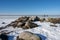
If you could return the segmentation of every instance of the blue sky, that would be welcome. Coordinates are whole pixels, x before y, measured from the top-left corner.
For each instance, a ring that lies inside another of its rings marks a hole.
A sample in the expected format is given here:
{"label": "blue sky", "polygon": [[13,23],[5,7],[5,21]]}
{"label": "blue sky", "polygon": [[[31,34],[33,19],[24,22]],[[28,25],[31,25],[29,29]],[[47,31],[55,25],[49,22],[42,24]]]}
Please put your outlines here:
{"label": "blue sky", "polygon": [[45,14],[50,15],[60,15],[60,0],[0,0],[0,15],[41,15]]}

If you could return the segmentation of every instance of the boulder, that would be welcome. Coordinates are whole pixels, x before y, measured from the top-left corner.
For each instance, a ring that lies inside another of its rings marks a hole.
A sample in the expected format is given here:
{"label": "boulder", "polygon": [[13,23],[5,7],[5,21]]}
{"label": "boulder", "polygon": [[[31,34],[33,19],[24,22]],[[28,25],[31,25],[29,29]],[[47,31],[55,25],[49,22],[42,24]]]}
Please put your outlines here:
{"label": "boulder", "polygon": [[60,18],[48,18],[48,22],[55,23],[53,24],[60,23]]}
{"label": "boulder", "polygon": [[34,21],[40,21],[40,19],[37,15],[34,19]]}
{"label": "boulder", "polygon": [[5,22],[2,22],[2,24],[5,24]]}
{"label": "boulder", "polygon": [[21,17],[16,20],[18,22],[25,22],[30,18],[26,16],[25,17]]}
{"label": "boulder", "polygon": [[18,22],[12,22],[6,26],[13,26],[15,28],[17,26]]}
{"label": "boulder", "polygon": [[17,25],[17,27],[19,27],[24,28],[22,27],[26,24],[24,23],[19,22]]}
{"label": "boulder", "polygon": [[40,18],[37,16],[32,16],[28,19],[31,21],[40,21]]}
{"label": "boulder", "polygon": [[29,21],[25,22],[13,22],[7,25],[8,26],[13,26],[14,28],[17,27],[25,29],[27,29],[31,28],[38,27],[38,25]]}
{"label": "boulder", "polygon": [[38,25],[34,23],[27,21],[23,27],[23,29],[26,29],[38,27]]}
{"label": "boulder", "polygon": [[0,35],[0,39],[3,40],[8,40],[8,36],[7,35],[3,33],[3,34]]}
{"label": "boulder", "polygon": [[40,18],[40,22],[44,22],[45,20],[45,18]]}
{"label": "boulder", "polygon": [[42,40],[41,37],[37,36],[37,35],[27,31],[20,33],[18,37],[17,36],[17,40]]}
{"label": "boulder", "polygon": [[53,27],[59,27],[57,25],[53,24],[49,26]]}

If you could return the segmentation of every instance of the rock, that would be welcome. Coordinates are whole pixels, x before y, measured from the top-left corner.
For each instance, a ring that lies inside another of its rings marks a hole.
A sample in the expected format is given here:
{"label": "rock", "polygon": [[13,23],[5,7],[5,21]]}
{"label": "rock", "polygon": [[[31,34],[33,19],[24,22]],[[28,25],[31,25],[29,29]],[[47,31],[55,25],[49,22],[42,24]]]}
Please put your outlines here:
{"label": "rock", "polygon": [[[19,27],[24,29],[35,28],[33,27],[38,27],[38,25],[34,23],[31,23],[33,22],[29,20],[29,17],[24,16],[26,17],[21,17],[7,25],[8,26],[13,26],[15,29],[15,27]],[[38,21],[37,16],[35,20],[36,21]]]}
{"label": "rock", "polygon": [[21,17],[16,20],[16,21],[21,22],[25,22],[30,18],[26,16],[25,17]]}
{"label": "rock", "polygon": [[8,25],[11,26],[13,26],[15,29],[15,27],[19,27],[24,29],[35,28],[33,27],[38,27],[38,25],[34,23],[28,21],[24,23],[18,22],[20,23],[15,22]]}
{"label": "rock", "polygon": [[48,18],[48,22],[55,23],[53,24],[60,23],[60,18]]}
{"label": "rock", "polygon": [[26,24],[24,23],[19,22],[17,25],[17,27],[19,27],[24,28],[22,27]]}
{"label": "rock", "polygon": [[17,36],[17,40],[42,40],[41,37],[37,36],[37,35],[27,31],[20,33],[18,37]]}
{"label": "rock", "polygon": [[5,24],[5,22],[2,22],[2,24]]}
{"label": "rock", "polygon": [[0,37],[2,40],[8,40],[8,36],[5,34],[1,34]]}
{"label": "rock", "polygon": [[13,26],[14,28],[17,27],[18,22],[12,22],[6,26]]}
{"label": "rock", "polygon": [[48,22],[48,18],[45,18],[45,22]]}
{"label": "rock", "polygon": [[40,18],[40,22],[44,22],[45,20],[45,18]]}
{"label": "rock", "polygon": [[29,19],[29,21],[34,21],[35,16],[31,16]]}
{"label": "rock", "polygon": [[26,29],[37,27],[38,27],[38,25],[29,21],[25,22],[24,23],[22,22],[13,22],[7,25],[8,26],[13,26],[14,28],[17,27],[21,28]]}
{"label": "rock", "polygon": [[28,19],[31,21],[40,21],[40,18],[37,16],[32,16]]}
{"label": "rock", "polygon": [[22,28],[26,29],[38,27],[38,25],[34,23],[28,21],[24,24],[26,25]]}
{"label": "rock", "polygon": [[37,15],[34,20],[35,21],[40,21],[40,19]]}
{"label": "rock", "polygon": [[53,24],[54,25],[49,25],[52,27],[59,27],[57,25]]}

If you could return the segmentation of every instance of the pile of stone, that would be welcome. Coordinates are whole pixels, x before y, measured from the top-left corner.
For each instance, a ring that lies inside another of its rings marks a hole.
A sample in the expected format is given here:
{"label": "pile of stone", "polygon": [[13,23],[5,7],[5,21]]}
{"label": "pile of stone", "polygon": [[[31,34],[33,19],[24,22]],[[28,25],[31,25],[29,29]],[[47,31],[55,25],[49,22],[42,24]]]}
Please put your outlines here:
{"label": "pile of stone", "polygon": [[[38,25],[32,22],[38,21],[43,22],[45,21],[50,22],[56,24],[56,23],[60,23],[60,18],[46,18],[48,19],[44,18],[40,18],[37,16],[29,16],[31,17],[27,16],[22,16],[24,17],[20,17],[16,20],[7,25],[7,27],[12,26],[15,28],[15,27],[24,28],[22,29],[27,29],[31,28],[38,27]],[[4,24],[4,23],[3,22],[3,24]]]}
{"label": "pile of stone", "polygon": [[47,21],[55,24],[58,23],[60,23],[60,18],[48,18],[48,20]]}
{"label": "pile of stone", "polygon": [[27,31],[20,33],[18,37],[17,36],[17,40],[42,40],[42,38],[35,34]]}
{"label": "pile of stone", "polygon": [[32,22],[36,21],[40,21],[40,18],[36,16],[29,17],[27,16],[23,16],[25,17],[21,17],[7,25],[9,28],[9,26],[13,26],[15,29],[15,27],[19,27],[24,29],[35,28],[33,27],[38,27],[38,25]]}

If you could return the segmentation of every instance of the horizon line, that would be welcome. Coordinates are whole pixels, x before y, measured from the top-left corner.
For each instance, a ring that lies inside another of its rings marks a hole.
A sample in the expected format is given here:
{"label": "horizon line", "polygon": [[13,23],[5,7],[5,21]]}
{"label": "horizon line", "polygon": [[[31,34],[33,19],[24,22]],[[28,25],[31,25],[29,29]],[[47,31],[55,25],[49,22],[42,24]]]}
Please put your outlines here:
{"label": "horizon line", "polygon": [[0,15],[1,16],[60,16],[60,15],[49,15],[43,14],[45,15]]}

